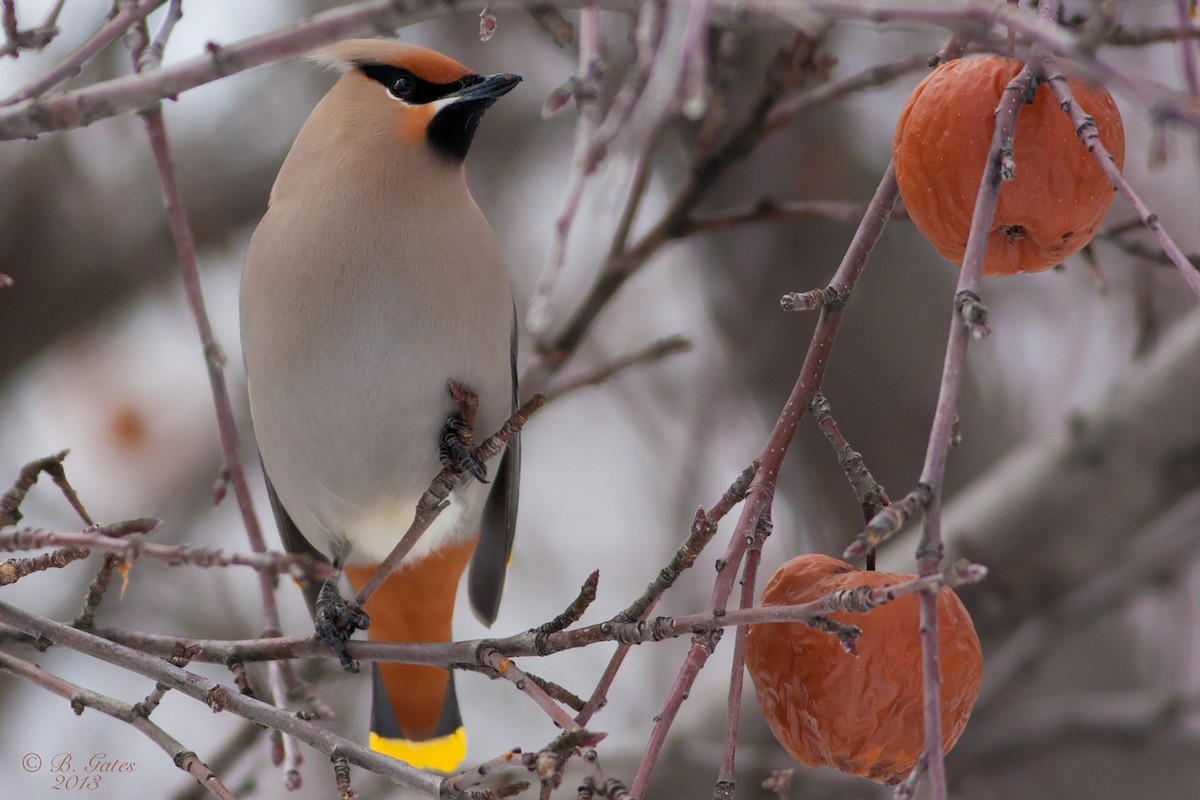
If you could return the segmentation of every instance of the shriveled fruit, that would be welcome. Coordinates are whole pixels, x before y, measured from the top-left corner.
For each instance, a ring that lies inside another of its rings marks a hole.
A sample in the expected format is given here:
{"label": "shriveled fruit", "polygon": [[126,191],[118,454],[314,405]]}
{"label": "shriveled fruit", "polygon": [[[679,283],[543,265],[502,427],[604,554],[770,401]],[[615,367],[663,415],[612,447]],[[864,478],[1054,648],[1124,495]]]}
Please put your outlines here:
{"label": "shriveled fruit", "polygon": [[[974,207],[994,129],[994,112],[1004,88],[1020,71],[1023,62],[998,56],[983,56],[946,62],[929,74],[912,93],[897,123],[893,146],[893,159],[900,192],[913,223],[942,256],[961,266]],[[1092,240],[1114,197],[1112,185],[1078,136],[1069,116],[1061,110],[1049,86],[1040,85],[1033,103],[1021,107],[1014,139],[1014,180],[1003,182],[990,230],[983,275],[1007,275],[1044,270],[1061,262]],[[1084,111],[1094,118],[1100,138],[1119,169],[1123,167],[1125,143],[1121,116],[1112,97],[1104,88],[1071,81],[1072,93]]]}
{"label": "shriveled fruit", "polygon": [[[923,675],[919,634],[919,598],[909,594],[864,614],[832,613],[829,618],[863,630],[857,641],[858,656],[846,653],[833,636],[800,623],[762,623],[749,627],[746,660],[761,711],[775,737],[796,760],[809,766],[831,766],[847,773],[890,785],[906,778],[924,750]],[[952,590],[943,587],[938,596],[938,616],[943,752],[948,751],[960,737],[979,691],[982,674],[982,657],[979,642],[967,611]],[[911,580],[913,576],[857,570],[843,561],[824,555],[802,555],[784,564],[768,582],[760,602],[764,607],[812,602],[834,590],[894,585]]]}

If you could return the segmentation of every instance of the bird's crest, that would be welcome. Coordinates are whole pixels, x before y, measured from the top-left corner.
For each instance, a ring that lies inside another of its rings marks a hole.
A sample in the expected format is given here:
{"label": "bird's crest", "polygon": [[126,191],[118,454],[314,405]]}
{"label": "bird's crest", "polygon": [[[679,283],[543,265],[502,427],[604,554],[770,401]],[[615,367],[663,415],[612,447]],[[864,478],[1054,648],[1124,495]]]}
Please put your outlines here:
{"label": "bird's crest", "polygon": [[343,73],[357,66],[372,64],[393,66],[406,69],[418,77],[435,84],[447,84],[458,80],[473,72],[455,60],[434,51],[417,46],[394,41],[371,39],[348,40],[324,47],[311,53],[307,58],[321,65]]}

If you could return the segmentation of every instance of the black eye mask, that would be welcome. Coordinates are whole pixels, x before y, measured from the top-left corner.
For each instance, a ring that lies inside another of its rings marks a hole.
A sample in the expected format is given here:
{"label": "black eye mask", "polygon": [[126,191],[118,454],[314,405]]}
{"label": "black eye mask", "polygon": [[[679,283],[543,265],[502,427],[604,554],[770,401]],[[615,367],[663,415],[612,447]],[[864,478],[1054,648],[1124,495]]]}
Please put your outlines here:
{"label": "black eye mask", "polygon": [[479,83],[485,79],[478,75],[468,75],[456,81],[445,83],[434,83],[417,76],[407,69],[385,64],[371,63],[359,63],[357,68],[368,77],[384,86],[392,96],[414,105],[426,104],[443,98],[450,94]]}

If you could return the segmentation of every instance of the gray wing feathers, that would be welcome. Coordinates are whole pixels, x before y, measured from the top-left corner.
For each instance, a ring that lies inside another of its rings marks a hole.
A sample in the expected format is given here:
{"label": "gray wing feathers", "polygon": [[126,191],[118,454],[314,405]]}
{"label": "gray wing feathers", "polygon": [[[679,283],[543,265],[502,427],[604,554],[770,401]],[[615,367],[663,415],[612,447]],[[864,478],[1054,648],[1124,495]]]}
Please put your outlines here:
{"label": "gray wing feathers", "polygon": [[[287,552],[295,554],[306,554],[319,561],[329,561],[326,557],[314,547],[301,533],[280,501],[269,476],[264,469],[264,475],[270,503],[274,515],[284,548]],[[320,583],[311,579],[300,587],[304,594],[310,613],[315,616],[316,599],[321,587]]]}
{"label": "gray wing feathers", "polygon": [[[510,440],[500,463],[497,475],[484,507],[481,523],[480,539],[471,561],[468,582],[468,597],[476,617],[489,628],[496,618],[504,586],[507,567],[513,544],[518,506],[521,453],[520,435]],[[512,411],[516,410],[519,403],[516,362],[516,310],[514,305],[511,354],[512,374]]]}

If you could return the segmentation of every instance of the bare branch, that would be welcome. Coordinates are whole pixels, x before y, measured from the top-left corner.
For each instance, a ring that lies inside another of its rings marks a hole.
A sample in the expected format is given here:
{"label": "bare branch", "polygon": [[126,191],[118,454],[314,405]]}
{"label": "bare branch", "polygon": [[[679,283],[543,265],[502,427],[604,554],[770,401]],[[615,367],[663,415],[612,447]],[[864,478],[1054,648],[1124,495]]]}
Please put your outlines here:
{"label": "bare branch", "polygon": [[379,754],[325,730],[313,722],[302,720],[293,714],[244,695],[232,688],[129,647],[65,625],[36,617],[0,601],[0,620],[34,636],[43,637],[55,643],[165,684],[174,690],[208,705],[215,711],[227,711],[295,737],[328,756],[339,750],[352,763],[371,770],[397,784],[433,797],[438,797],[441,779]]}
{"label": "bare branch", "polygon": [[[799,219],[824,220],[846,223],[857,222],[866,210],[866,204],[849,201],[780,201],[770,197],[764,197],[752,206],[717,212],[697,213],[690,218],[680,235],[687,236],[718,231],[746,224],[763,221]],[[899,211],[893,218],[907,219],[907,215]]]}
{"label": "bare branch", "polygon": [[1066,77],[1053,59],[1045,59],[1046,80],[1059,102],[1070,116],[1076,127],[1077,134],[1111,182],[1124,196],[1144,224],[1151,230],[1163,251],[1177,268],[1185,281],[1196,295],[1200,297],[1200,272],[1188,259],[1162,226],[1157,214],[1151,212],[1117,168],[1110,154],[1100,139],[1097,127],[1091,117],[1086,114],[1075,100]]}
{"label": "bare branch", "polygon": [[670,336],[655,342],[643,349],[624,355],[581,375],[562,381],[546,390],[547,402],[559,399],[563,396],[582,388],[599,385],[632,367],[654,363],[676,354],[690,351],[692,347],[691,341],[681,336]]}
{"label": "bare branch", "polygon": [[0,58],[7,56],[18,57],[22,50],[30,50],[39,51],[46,47],[59,33],[56,21],[66,0],[57,0],[37,27],[23,30],[19,28],[16,15],[15,0],[4,0],[0,6],[0,25],[3,29],[6,41],[0,47]]}
{"label": "bare branch", "polygon": [[[732,796],[736,781],[736,749],[745,674],[745,662],[748,628],[740,625],[735,632],[735,641],[727,703],[726,722],[722,750],[722,758],[714,792],[714,798],[725,792]],[[748,546],[742,581],[742,588],[739,606],[743,610],[753,608],[757,589],[757,576],[763,544],[774,528],[769,514],[764,513],[755,529],[753,542]]]}
{"label": "bare branch", "polygon": [[49,475],[72,507],[85,523],[91,525],[93,521],[67,479],[62,463],[70,451],[64,450],[58,453],[32,461],[23,466],[13,484],[0,498],[0,527],[17,524],[23,517],[18,508],[42,472]]}
{"label": "bare branch", "polygon": [[234,796],[196,755],[148,719],[147,715],[138,712],[137,708],[71,683],[43,670],[34,664],[0,651],[0,668],[29,681],[68,700],[77,714],[82,714],[85,708],[92,708],[127,723],[144,734],[168,754],[177,767],[192,775],[212,796],[226,800],[234,800]]}
{"label": "bare branch", "polygon": [[[346,648],[355,659],[366,661],[384,661],[452,668],[478,663],[477,653],[486,648],[510,658],[543,656],[604,642],[640,644],[694,634],[706,634],[732,626],[762,623],[806,622],[816,617],[838,612],[865,613],[896,598],[945,586],[956,587],[981,582],[988,574],[986,567],[961,559],[939,573],[880,588],[836,591],[809,603],[700,613],[633,622],[610,621],[544,635],[531,630],[506,637],[443,643],[410,643],[349,640]],[[320,638],[313,636],[274,637],[244,640],[201,639],[97,627],[93,635],[141,653],[168,657],[180,641],[197,651],[192,661],[208,663],[227,663],[231,658],[251,662],[301,658],[337,658]],[[57,624],[0,602],[0,621],[17,629],[39,635]],[[50,637],[52,641],[79,650],[71,641]]]}
{"label": "bare branch", "polygon": [[[206,53],[162,70],[103,81],[84,88],[44,98],[30,98],[0,110],[0,139],[34,138],[43,133],[89,125],[98,120],[151,107],[162,99],[175,99],[184,92],[226,76],[261,65],[302,55],[320,46],[355,35],[391,30],[450,13],[455,9],[443,0],[361,0],[329,10],[273,33],[252,37],[227,46],[210,41]],[[633,0],[556,0],[557,5],[593,5],[627,11],[633,6]],[[522,0],[508,0],[494,4],[498,7],[524,6]]]}
{"label": "bare branch", "polygon": [[311,556],[271,552],[226,554],[223,550],[198,547],[186,544],[166,545],[136,540],[124,540],[101,529],[79,533],[63,533],[34,528],[23,528],[16,531],[0,534],[0,550],[8,552],[39,549],[51,546],[94,549],[116,553],[122,561],[132,562],[144,557],[174,565],[185,565],[209,568],[217,567],[244,566],[252,568],[268,576],[282,574],[292,575],[298,578],[309,577],[323,578],[328,575],[329,565],[312,560]]}
{"label": "bare branch", "polygon": [[560,705],[551,698],[538,682],[534,681],[509,658],[494,649],[484,648],[479,657],[479,662],[488,667],[501,677],[507,680],[529,697],[549,716],[556,726],[566,731],[576,731],[581,729],[574,719],[562,709]]}
{"label": "bare branch", "polygon": [[37,79],[1,101],[0,106],[8,106],[32,98],[36,98],[65,81],[79,74],[85,64],[166,1],[162,0],[140,0],[140,2],[118,4],[117,13],[105,22],[101,28],[55,66]]}
{"label": "bare branch", "polygon": [[90,554],[90,549],[77,548],[61,548],[50,553],[31,558],[13,559],[0,563],[0,586],[10,585],[31,574],[52,569],[60,569],[77,560],[87,558]]}
{"label": "bare branch", "polygon": [[590,162],[589,155],[593,135],[599,120],[599,81],[603,78],[604,68],[599,51],[599,10],[589,6],[581,10],[578,32],[579,43],[578,70],[568,85],[570,96],[574,97],[578,114],[575,130],[574,150],[563,207],[554,225],[554,234],[542,272],[535,285],[526,320],[527,327],[535,333],[543,332],[550,320],[550,299],[559,274],[564,264],[570,232],[581,202],[586,181],[595,169],[595,164]]}
{"label": "bare branch", "polygon": [[167,44],[175,26],[182,17],[182,0],[169,0],[168,7],[159,27],[146,51],[139,60],[138,67],[139,72],[148,69],[160,69]]}
{"label": "bare branch", "polygon": [[585,581],[578,595],[564,611],[553,619],[541,625],[534,629],[537,633],[546,634],[564,630],[577,622],[596,598],[599,578],[599,570],[594,570]]}

